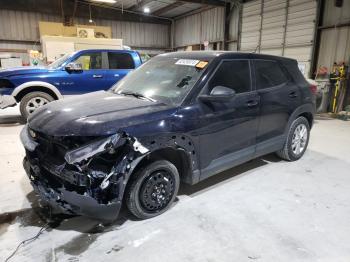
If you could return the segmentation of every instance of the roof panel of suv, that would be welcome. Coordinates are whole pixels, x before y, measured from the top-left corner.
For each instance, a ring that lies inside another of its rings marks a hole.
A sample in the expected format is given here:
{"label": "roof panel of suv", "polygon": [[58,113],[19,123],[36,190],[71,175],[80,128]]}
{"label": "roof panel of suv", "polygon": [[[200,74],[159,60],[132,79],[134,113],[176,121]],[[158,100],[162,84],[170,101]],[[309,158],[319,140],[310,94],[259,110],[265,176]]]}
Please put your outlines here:
{"label": "roof panel of suv", "polygon": [[294,61],[296,60],[284,57],[269,55],[264,54],[248,53],[241,52],[227,51],[182,51],[180,52],[176,52],[166,53],[159,55],[162,57],[167,57],[178,58],[189,59],[208,60],[212,60],[217,57],[219,57],[222,59],[232,59],[237,58],[246,59],[250,58],[251,59],[262,59],[283,60]]}

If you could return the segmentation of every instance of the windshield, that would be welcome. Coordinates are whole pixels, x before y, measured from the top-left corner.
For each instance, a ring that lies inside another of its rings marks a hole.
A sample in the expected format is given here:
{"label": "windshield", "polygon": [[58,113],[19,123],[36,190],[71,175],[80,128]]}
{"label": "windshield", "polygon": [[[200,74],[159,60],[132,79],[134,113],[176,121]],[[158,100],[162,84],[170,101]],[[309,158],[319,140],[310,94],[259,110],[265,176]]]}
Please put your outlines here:
{"label": "windshield", "polygon": [[50,69],[56,69],[60,67],[61,67],[61,65],[73,54],[69,53],[71,54],[67,54],[58,59],[52,63],[47,67]]}
{"label": "windshield", "polygon": [[208,63],[207,61],[194,60],[190,59],[178,59],[180,58],[158,56],[158,57],[153,58],[134,71],[129,74],[115,85],[111,88],[115,93],[123,95],[134,95],[138,97],[148,98],[149,100],[158,101],[167,104],[177,104],[181,103],[189,91],[200,77]]}

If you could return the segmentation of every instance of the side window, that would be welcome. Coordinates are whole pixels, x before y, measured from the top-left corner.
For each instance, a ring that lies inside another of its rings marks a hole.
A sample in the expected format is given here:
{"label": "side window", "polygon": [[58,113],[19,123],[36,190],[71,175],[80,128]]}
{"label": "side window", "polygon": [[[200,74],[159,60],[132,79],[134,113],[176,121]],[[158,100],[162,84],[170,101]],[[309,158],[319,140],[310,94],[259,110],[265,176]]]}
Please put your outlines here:
{"label": "side window", "polygon": [[249,62],[246,60],[235,60],[233,61],[225,61],[222,63],[209,83],[209,93],[216,86],[224,86],[232,89],[237,93],[242,93],[251,91],[251,86],[250,73]]}
{"label": "side window", "polygon": [[280,85],[287,82],[288,80],[278,63],[274,61],[256,60],[255,61],[255,66],[257,85],[257,89],[262,89]]}
{"label": "side window", "polygon": [[131,55],[127,53],[118,53],[110,52],[108,53],[109,67],[111,69],[133,69],[135,68],[134,61]]}
{"label": "side window", "polygon": [[96,52],[92,53],[87,53],[83,54],[77,58],[74,62],[82,65],[82,69],[85,70],[98,69],[102,69],[102,53],[100,52]]}

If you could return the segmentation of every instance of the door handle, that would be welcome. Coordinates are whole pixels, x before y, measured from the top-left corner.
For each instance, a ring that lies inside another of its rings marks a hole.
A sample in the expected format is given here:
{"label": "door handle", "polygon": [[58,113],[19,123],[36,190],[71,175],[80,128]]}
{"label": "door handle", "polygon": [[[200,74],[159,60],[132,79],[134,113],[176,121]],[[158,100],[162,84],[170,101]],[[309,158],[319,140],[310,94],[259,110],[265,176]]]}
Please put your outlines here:
{"label": "door handle", "polygon": [[299,95],[296,94],[298,93],[294,91],[290,93],[289,92],[289,97],[291,98],[295,98]]}
{"label": "door handle", "polygon": [[259,101],[257,100],[250,100],[246,103],[247,107],[254,107],[258,105],[259,103]]}
{"label": "door handle", "polygon": [[114,77],[119,77],[121,75],[117,74],[114,74]]}
{"label": "door handle", "polygon": [[102,78],[104,76],[100,75],[95,75],[94,73],[93,78]]}

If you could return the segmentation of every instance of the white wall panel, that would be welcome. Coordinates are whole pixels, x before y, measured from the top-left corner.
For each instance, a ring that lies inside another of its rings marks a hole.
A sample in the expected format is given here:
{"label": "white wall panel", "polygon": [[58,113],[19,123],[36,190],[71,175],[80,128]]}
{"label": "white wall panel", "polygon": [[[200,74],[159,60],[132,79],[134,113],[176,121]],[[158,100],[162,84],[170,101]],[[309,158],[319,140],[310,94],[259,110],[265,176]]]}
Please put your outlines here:
{"label": "white wall panel", "polygon": [[[112,30],[112,38],[123,38],[125,45],[140,47],[165,48],[169,47],[170,36],[169,25],[142,23],[99,19],[95,19],[96,25],[106,26],[110,26]],[[34,42],[39,40],[38,22],[41,21],[61,22],[61,17],[57,16],[31,12],[0,10],[0,40],[30,41]],[[89,22],[84,18],[76,18],[75,21],[78,24],[86,24]]]}
{"label": "white wall panel", "polygon": [[[330,71],[334,62],[340,63],[344,62],[348,65],[350,58],[350,26],[345,26],[343,27],[334,27],[326,29],[321,29],[320,45],[319,54],[317,64],[317,68],[323,66],[327,67]],[[322,26],[333,26],[333,25],[346,23],[350,21],[350,0],[344,0],[341,8],[334,6],[334,0],[325,0],[325,5],[323,17],[323,22]]]}
{"label": "white wall panel", "polygon": [[50,15],[30,12],[14,11],[4,10],[0,10],[0,39],[5,40],[33,41],[39,41],[39,36],[38,21],[47,21],[58,22],[60,19],[60,17],[54,15]]}
{"label": "white wall panel", "polygon": [[322,66],[326,66],[330,71],[334,62],[338,63],[343,62],[348,63],[350,59],[350,26],[346,27],[327,29],[322,30],[321,37],[321,41],[319,53],[318,64],[317,62],[318,67]]}
{"label": "white wall panel", "polygon": [[185,17],[175,21],[175,45],[176,47],[180,47],[190,45],[199,44],[201,39],[200,38],[201,32],[200,34],[201,28],[201,20],[200,15],[196,14],[197,15],[193,15]]}
{"label": "white wall panel", "polygon": [[317,4],[315,0],[290,0],[289,7],[287,26],[286,41],[287,46],[299,45],[297,46],[306,45],[310,45],[310,56],[313,43],[314,34]]}
{"label": "white wall panel", "polygon": [[[237,41],[238,39],[238,35],[239,17],[239,6],[238,6],[234,7],[234,8],[230,18],[229,29],[229,40],[233,40]],[[237,42],[236,45],[237,47]]]}
{"label": "white wall panel", "polygon": [[315,29],[315,24],[317,5],[316,0],[256,0],[243,4],[242,24],[241,41],[240,46],[242,51],[252,51],[257,50],[257,52],[276,55],[282,55],[297,59],[299,63],[304,63],[309,73]]}
{"label": "white wall panel", "polygon": [[299,63],[305,65],[305,71],[306,73],[310,72],[311,56],[312,47],[307,45],[298,47],[297,46],[293,47],[286,47],[284,52],[284,56],[292,58],[297,60],[298,62]]}
{"label": "white wall panel", "polygon": [[214,8],[204,12],[203,11],[201,15],[202,25],[201,33],[202,31],[201,39],[210,41],[211,42],[222,41],[224,37],[224,8]]}
{"label": "white wall panel", "polygon": [[213,8],[206,11],[181,18],[175,21],[175,46],[179,47],[198,44],[202,43],[205,41],[214,42],[223,41],[224,29],[224,8],[220,7],[216,8]]}
{"label": "white wall panel", "polygon": [[228,50],[233,51],[237,51],[238,46],[237,43],[238,42],[232,42],[228,44]]}
{"label": "white wall panel", "polygon": [[260,39],[261,19],[261,10],[262,0],[256,0],[244,4],[242,10],[242,17],[241,34],[240,41],[241,39],[240,47],[242,51],[254,51],[258,47]]}
{"label": "white wall panel", "polygon": [[343,6],[340,8],[335,6],[334,4],[334,0],[325,0],[325,4],[323,20],[323,25],[333,25],[338,23],[342,23],[349,22],[350,20],[350,1],[348,0],[343,0]]}
{"label": "white wall panel", "polygon": [[261,49],[261,51],[259,52],[270,55],[282,56],[282,49],[280,48],[276,48],[274,49]]}

